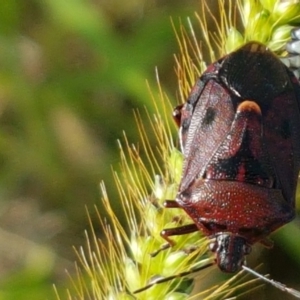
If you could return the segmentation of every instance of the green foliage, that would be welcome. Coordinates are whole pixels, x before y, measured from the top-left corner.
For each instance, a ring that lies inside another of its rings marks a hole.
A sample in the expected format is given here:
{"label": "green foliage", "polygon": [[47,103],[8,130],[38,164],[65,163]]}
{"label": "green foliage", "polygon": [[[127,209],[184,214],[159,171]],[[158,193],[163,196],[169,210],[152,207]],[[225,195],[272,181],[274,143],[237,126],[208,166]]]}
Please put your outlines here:
{"label": "green foliage", "polygon": [[[99,181],[105,179],[112,198],[117,198],[115,188],[109,185],[112,180],[110,165],[118,162],[117,140],[125,129],[130,140],[136,140],[137,133],[134,125],[133,108],[146,106],[150,109],[146,78],[152,84],[155,80],[155,65],[160,68],[166,79],[165,84],[171,86],[169,73],[173,74],[173,61],[172,54],[176,48],[176,41],[170,21],[170,16],[190,16],[195,8],[192,1],[115,1],[61,0],[29,1],[2,0],[0,15],[0,197],[0,227],[9,233],[8,237],[0,233],[3,241],[0,252],[0,299],[40,299],[47,295],[49,299],[53,296],[51,284],[65,281],[64,268],[70,269],[69,261],[74,261],[73,244],[80,245],[87,222],[84,206],[91,206],[100,200]],[[44,270],[45,263],[39,250],[22,245],[24,241],[43,247],[52,253],[50,265]],[[27,262],[27,251],[41,259]],[[33,276],[32,265],[41,270],[39,274]],[[116,200],[114,205],[117,209],[119,204]],[[19,251],[12,252],[9,246]]]}

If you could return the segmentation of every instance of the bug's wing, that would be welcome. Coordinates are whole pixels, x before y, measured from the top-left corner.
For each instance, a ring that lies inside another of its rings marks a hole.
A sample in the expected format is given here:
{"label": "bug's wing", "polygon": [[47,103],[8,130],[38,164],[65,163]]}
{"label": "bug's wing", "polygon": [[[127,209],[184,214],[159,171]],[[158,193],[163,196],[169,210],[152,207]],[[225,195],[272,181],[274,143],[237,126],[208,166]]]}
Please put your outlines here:
{"label": "bug's wing", "polygon": [[206,83],[202,90],[197,103],[195,105],[191,118],[184,142],[184,162],[182,179],[179,190],[182,191],[189,187],[192,182],[197,178],[202,177],[205,171],[205,167],[210,161],[216,151],[226,137],[231,127],[232,122],[234,118],[234,112],[231,97],[226,89],[213,79],[209,79]]}

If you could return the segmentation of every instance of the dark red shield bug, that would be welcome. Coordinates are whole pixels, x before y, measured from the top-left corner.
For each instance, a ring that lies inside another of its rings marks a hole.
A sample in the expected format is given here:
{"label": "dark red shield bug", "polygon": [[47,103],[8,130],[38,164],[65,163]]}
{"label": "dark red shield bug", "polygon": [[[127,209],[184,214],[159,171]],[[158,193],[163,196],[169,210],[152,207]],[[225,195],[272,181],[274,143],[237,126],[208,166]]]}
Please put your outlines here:
{"label": "dark red shield bug", "polygon": [[171,246],[174,243],[169,236],[184,234],[200,230],[210,239],[210,250],[216,253],[216,263],[222,271],[231,273],[242,269],[245,258],[251,251],[251,245],[260,242],[267,246],[271,245],[267,238],[270,233],[292,220],[295,216],[295,195],[300,163],[300,88],[298,80],[288,68],[270,51],[263,45],[256,42],[251,42],[241,48],[210,65],[196,83],[186,103],[174,109],[174,117],[180,127],[180,141],[184,159],[182,177],[176,199],[164,202],[167,208],[181,208],[193,219],[193,224],[163,230],[161,234]]}
{"label": "dark red shield bug", "polygon": [[[283,62],[262,44],[255,42],[251,42],[210,65],[197,81],[186,102],[174,109],[174,118],[178,125],[181,148],[184,158],[182,176],[177,195],[175,200],[167,200],[164,206],[168,208],[181,208],[191,217],[193,224],[165,229],[160,233],[168,243],[157,252],[175,244],[170,236],[186,234],[201,230],[210,240],[210,250],[215,252],[217,265],[222,271],[232,273],[238,271],[242,268],[282,290],[300,298],[300,292],[263,276],[244,265],[245,258],[251,251],[251,246],[258,242],[270,247],[273,243],[267,239],[268,235],[291,220],[295,217],[295,196],[300,164],[300,86],[298,80],[293,73],[285,64],[291,65],[298,75],[299,61],[291,55]],[[165,278],[158,278],[134,293],[140,292],[155,284],[194,272],[190,271]],[[291,42],[293,50],[299,57],[297,34],[300,38],[300,29],[295,29],[292,36],[295,40]]]}

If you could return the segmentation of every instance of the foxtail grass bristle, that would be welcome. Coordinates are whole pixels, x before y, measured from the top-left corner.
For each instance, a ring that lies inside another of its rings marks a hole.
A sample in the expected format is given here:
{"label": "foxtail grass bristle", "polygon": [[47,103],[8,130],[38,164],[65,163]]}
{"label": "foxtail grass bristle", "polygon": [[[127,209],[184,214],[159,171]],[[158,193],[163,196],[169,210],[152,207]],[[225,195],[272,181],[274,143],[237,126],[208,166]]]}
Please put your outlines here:
{"label": "foxtail grass bristle", "polygon": [[[182,171],[182,155],[177,148],[175,125],[171,122],[172,108],[177,104],[169,100],[160,85],[157,71],[158,94],[152,94],[153,103],[156,113],[148,116],[146,122],[139,112],[135,112],[141,143],[139,147],[130,144],[125,135],[123,141],[119,143],[121,162],[121,172],[114,172],[115,183],[120,197],[120,206],[127,222],[126,226],[119,221],[117,212],[113,210],[104,183],[101,183],[102,201],[108,216],[107,220],[103,219],[101,212],[96,208],[100,224],[91,224],[91,232],[86,234],[87,245],[77,251],[79,262],[77,278],[73,278],[73,287],[67,294],[67,299],[199,299],[224,299],[241,289],[249,291],[253,281],[244,282],[242,271],[224,283],[214,284],[210,287],[201,287],[201,271],[197,274],[200,279],[197,283],[197,289],[193,278],[176,278],[167,282],[155,284],[137,294],[133,292],[148,285],[151,281],[188,271],[214,261],[207,249],[208,241],[198,232],[174,238],[176,246],[160,252],[157,256],[152,256],[165,242],[159,234],[163,228],[176,227],[176,222],[182,225],[190,223],[189,217],[180,209],[165,210],[162,203],[167,199],[175,198]],[[210,1],[204,2],[200,13],[195,13],[195,17],[188,19],[187,25],[176,25],[176,21],[172,21],[179,47],[179,54],[175,56],[176,73],[178,81],[178,103],[184,102],[196,80],[208,64],[251,40],[256,40],[266,45],[279,54],[284,54],[284,45],[289,38],[291,29],[300,19],[300,6],[298,1],[246,0],[229,1],[218,0],[220,19],[216,19],[210,9]],[[204,40],[200,43],[195,30],[195,23],[199,23]],[[104,236],[99,240],[92,226],[101,227]],[[207,19],[211,19],[216,28],[216,32],[210,32]],[[148,135],[156,136],[156,145],[149,143]],[[205,61],[203,55],[204,51],[209,54]],[[202,276],[210,276],[206,269]],[[191,248],[195,251],[184,251]],[[196,289],[196,295],[191,296]]]}

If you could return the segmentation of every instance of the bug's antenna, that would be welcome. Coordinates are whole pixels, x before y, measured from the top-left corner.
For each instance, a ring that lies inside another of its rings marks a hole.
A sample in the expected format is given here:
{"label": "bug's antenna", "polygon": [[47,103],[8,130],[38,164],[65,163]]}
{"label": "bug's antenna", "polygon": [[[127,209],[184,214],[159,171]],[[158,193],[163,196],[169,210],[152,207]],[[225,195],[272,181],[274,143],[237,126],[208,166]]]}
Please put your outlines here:
{"label": "bug's antenna", "polygon": [[300,299],[300,292],[292,288],[290,288],[280,282],[270,279],[263,275],[244,265],[242,265],[242,269],[264,281],[279,289],[284,292],[288,293],[299,299]]}

